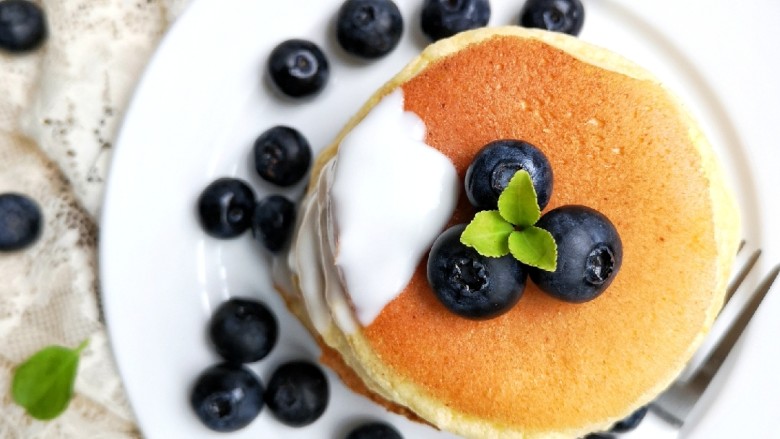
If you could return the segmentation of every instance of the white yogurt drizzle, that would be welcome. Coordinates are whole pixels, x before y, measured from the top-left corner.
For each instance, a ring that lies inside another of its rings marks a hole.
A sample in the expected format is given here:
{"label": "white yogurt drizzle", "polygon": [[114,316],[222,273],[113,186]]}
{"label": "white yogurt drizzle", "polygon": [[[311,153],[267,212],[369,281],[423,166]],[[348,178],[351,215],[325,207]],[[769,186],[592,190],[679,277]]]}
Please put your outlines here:
{"label": "white yogurt drizzle", "polygon": [[343,275],[358,318],[363,325],[369,325],[385,306],[403,290],[410,280],[420,260],[452,215],[458,196],[458,178],[453,164],[447,157],[424,142],[426,128],[422,120],[414,113],[403,110],[403,91],[399,89],[380,101],[369,113],[343,140],[340,146],[331,193],[334,217],[338,233],[338,253],[335,262]]}
{"label": "white yogurt drizzle", "polygon": [[287,262],[290,269],[298,278],[301,297],[312,324],[321,334],[333,321],[345,334],[354,332],[357,324],[368,327],[379,314],[383,308],[400,294],[411,279],[417,266],[455,210],[459,186],[456,171],[451,161],[443,154],[425,143],[425,125],[418,115],[403,110],[403,92],[399,89],[381,100],[343,140],[339,147],[338,155],[324,166],[315,189],[304,200],[299,215],[299,222]]}

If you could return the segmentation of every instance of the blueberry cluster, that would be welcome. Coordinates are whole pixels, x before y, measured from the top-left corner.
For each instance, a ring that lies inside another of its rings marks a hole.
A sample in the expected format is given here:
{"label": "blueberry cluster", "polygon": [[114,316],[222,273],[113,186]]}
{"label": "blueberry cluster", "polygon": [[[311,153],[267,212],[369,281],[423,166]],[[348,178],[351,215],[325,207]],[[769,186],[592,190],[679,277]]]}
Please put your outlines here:
{"label": "blueberry cluster", "polygon": [[[281,195],[271,195],[257,201],[254,192],[246,182],[240,179],[226,177],[215,180],[202,191],[197,203],[198,217],[205,232],[214,238],[225,239],[235,238],[251,228],[254,237],[270,251],[275,253],[281,250],[290,238],[295,218],[295,207],[293,202]],[[275,126],[262,133],[255,142],[253,147],[254,167],[260,177],[276,186],[285,187],[296,184],[302,180],[310,167],[312,156],[310,145],[303,135],[293,128],[284,126]]]}
{"label": "blueberry cluster", "polygon": [[293,202],[280,195],[272,195],[256,202],[254,193],[247,183],[238,178],[224,177],[214,181],[205,188],[198,199],[197,208],[201,226],[208,235],[220,239],[228,239],[238,237],[251,227],[254,237],[271,252],[278,252],[288,240],[294,223],[295,211]]}
{"label": "blueberry cluster", "polygon": [[[489,0],[424,0],[422,8],[421,23],[422,32],[432,41],[452,36],[460,32],[486,26],[491,16],[491,10]],[[578,35],[584,23],[584,9],[580,0],[526,0],[522,7],[517,24],[524,27],[537,28],[574,35]]]}
{"label": "blueberry cluster", "polygon": [[[329,388],[326,376],[318,365],[305,361],[293,361],[282,364],[273,373],[265,389],[260,378],[244,365],[260,361],[268,356],[278,340],[278,325],[276,317],[266,305],[254,300],[234,298],[223,303],[216,309],[209,322],[208,333],[212,345],[223,361],[204,370],[196,379],[190,394],[190,403],[196,415],[206,427],[218,432],[231,432],[247,426],[267,406],[277,420],[290,427],[301,427],[314,423],[324,412],[329,402]],[[199,196],[197,207],[200,223],[207,234],[222,239],[236,238],[251,227],[255,237],[271,252],[277,252],[285,246],[291,234],[295,215],[295,205],[282,195],[271,195],[258,201],[248,183],[236,178],[220,178],[209,184]],[[259,135],[253,146],[254,165],[259,176],[270,183],[282,187],[291,186],[301,181],[309,169],[312,156],[310,145],[302,134],[290,127],[276,125]],[[346,437],[350,439],[393,439],[402,437],[387,424],[372,422],[359,426]],[[5,200],[0,195],[0,211]]]}
{"label": "blueberry cluster", "polygon": [[[393,0],[346,0],[338,10],[335,33],[338,44],[347,53],[361,59],[372,60],[384,57],[395,49],[400,41],[404,28],[403,16]],[[327,57],[321,48],[313,42],[305,39],[289,39],[278,44],[272,51],[267,61],[267,72],[272,84],[283,95],[295,99],[314,97],[323,90],[330,77],[330,65]],[[420,29],[432,42],[452,36],[460,32],[487,26],[491,15],[490,0],[423,0],[420,18]],[[525,0],[516,24],[522,26],[578,35],[584,22],[584,9],[580,0]]]}
{"label": "blueberry cluster", "polygon": [[255,419],[265,404],[280,422],[295,427],[305,426],[313,422],[323,414],[328,404],[329,394],[328,382],[322,370],[314,364],[306,361],[294,361],[280,365],[273,373],[269,381],[268,387],[264,389],[262,382],[245,364],[261,360],[269,354],[275,345],[278,337],[278,326],[276,318],[268,307],[261,302],[245,299],[233,298],[220,305],[212,316],[209,325],[209,337],[217,353],[223,358],[223,362],[209,367],[197,378],[190,394],[190,403],[195,413],[205,426],[215,431],[228,432],[243,428]]}
{"label": "blueberry cluster", "polygon": [[[327,406],[329,398],[328,383],[324,373],[313,363],[298,361],[283,364],[272,374],[267,388],[263,387],[262,380],[244,365],[262,360],[271,352],[278,338],[278,324],[275,316],[265,304],[253,300],[234,298],[221,304],[211,317],[208,328],[209,338],[223,362],[209,367],[197,378],[190,394],[190,403],[196,415],[210,429],[222,432],[235,431],[248,425],[260,412],[265,404],[280,422],[297,427],[308,425],[320,417]],[[294,223],[295,209],[294,203],[282,195],[271,195],[257,201],[254,192],[246,182],[237,178],[220,178],[208,185],[199,196],[197,203],[198,216],[203,230],[212,237],[223,239],[235,238],[250,228],[255,238],[271,252],[279,252],[289,240]],[[303,135],[293,128],[276,125],[262,133],[253,144],[254,167],[260,177],[276,186],[285,187],[299,183],[305,176],[310,166],[312,155],[310,145]]]}
{"label": "blueberry cluster", "polygon": [[[368,60],[378,59],[390,53],[398,44],[403,32],[403,20],[397,5],[391,0],[346,0],[339,9],[335,28],[336,39],[343,50],[353,56]],[[311,41],[300,39],[290,39],[279,44],[272,51],[267,62],[267,70],[272,83],[282,95],[293,98],[303,98],[312,97],[320,93],[327,83],[330,75],[330,68],[328,60],[321,48]]]}
{"label": "blueberry cluster", "polygon": [[[330,392],[327,378],[321,368],[312,362],[297,360],[285,362],[275,369],[265,388],[262,381],[246,364],[259,361],[267,357],[276,344],[278,337],[278,324],[275,316],[265,304],[251,299],[233,298],[220,305],[211,317],[208,327],[209,340],[223,361],[207,368],[197,377],[190,393],[190,404],[195,414],[207,428],[220,432],[231,432],[246,427],[257,417],[265,405],[279,422],[291,427],[303,427],[313,423],[322,416],[328,406]],[[402,439],[401,435],[390,425],[380,422],[367,422],[356,427],[347,434],[346,439]]]}
{"label": "blueberry cluster", "polygon": [[[556,267],[554,272],[522,264],[510,254],[499,257],[485,256],[460,241],[465,225],[452,226],[438,237],[431,248],[427,269],[428,280],[434,292],[445,307],[456,314],[473,319],[485,319],[495,317],[507,311],[518,302],[523,292],[527,274],[540,289],[561,300],[578,303],[594,299],[606,289],[615,277],[622,260],[622,245],[615,227],[604,215],[589,207],[577,205],[564,205],[543,214],[535,226],[550,232],[557,246]],[[527,142],[516,140],[499,140],[488,144],[477,154],[467,170],[465,181],[465,192],[472,205],[479,210],[497,209],[499,197],[515,174],[520,170],[528,172],[537,197],[537,204],[541,210],[550,201],[554,176],[549,161],[539,149]]]}

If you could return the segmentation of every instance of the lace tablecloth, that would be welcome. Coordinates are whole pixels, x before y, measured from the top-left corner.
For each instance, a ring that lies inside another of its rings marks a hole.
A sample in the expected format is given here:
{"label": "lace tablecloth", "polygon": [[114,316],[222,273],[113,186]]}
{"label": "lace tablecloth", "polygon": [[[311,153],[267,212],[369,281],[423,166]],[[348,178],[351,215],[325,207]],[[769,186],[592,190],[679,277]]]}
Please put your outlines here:
{"label": "lace tablecloth", "polygon": [[[135,83],[163,34],[183,9],[187,0],[44,0],[39,2],[47,14],[49,37],[41,49],[22,56],[0,53],[0,192],[23,192],[39,202],[46,220],[41,238],[30,249],[0,256],[0,438],[117,438],[140,437],[112,358],[100,309],[97,275],[97,227],[103,187],[111,155],[112,142]],[[84,352],[71,406],[61,417],[49,422],[34,421],[12,402],[9,389],[13,368],[45,345],[56,344],[74,347],[88,337],[90,347]]]}

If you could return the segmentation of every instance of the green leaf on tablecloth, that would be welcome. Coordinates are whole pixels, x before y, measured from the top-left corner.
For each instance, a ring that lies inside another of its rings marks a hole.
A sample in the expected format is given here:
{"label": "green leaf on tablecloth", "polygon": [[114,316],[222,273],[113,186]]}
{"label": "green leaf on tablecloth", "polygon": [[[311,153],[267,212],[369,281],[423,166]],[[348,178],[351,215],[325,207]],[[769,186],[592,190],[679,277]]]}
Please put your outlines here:
{"label": "green leaf on tablecloth", "polygon": [[49,346],[39,351],[17,367],[14,373],[12,385],[12,397],[15,402],[26,409],[27,413],[34,418],[41,420],[49,420],[57,417],[65,410],[71,400],[81,352],[87,347],[88,341],[84,340],[75,350],[60,346]]}

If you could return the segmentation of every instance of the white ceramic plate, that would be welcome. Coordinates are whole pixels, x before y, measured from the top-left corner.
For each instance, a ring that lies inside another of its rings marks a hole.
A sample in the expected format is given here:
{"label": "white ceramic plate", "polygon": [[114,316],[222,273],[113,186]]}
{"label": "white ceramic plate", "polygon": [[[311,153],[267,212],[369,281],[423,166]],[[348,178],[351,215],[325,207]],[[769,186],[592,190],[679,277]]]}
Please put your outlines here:
{"label": "white ceramic plate", "polygon": [[[331,23],[341,1],[196,0],[165,38],[138,87],[117,142],[103,213],[100,255],[103,298],[113,349],[137,419],[146,437],[161,439],[223,437],[202,427],[188,406],[188,390],[196,374],[219,360],[206,343],[205,327],[213,308],[230,296],[258,297],[271,305],[280,320],[281,339],[271,355],[252,367],[266,382],[274,366],[290,358],[317,359],[318,347],[278,299],[269,282],[267,254],[248,235],[228,242],[207,238],[199,228],[194,211],[195,199],[206,184],[223,175],[248,179],[260,197],[279,191],[255,177],[249,158],[254,137],[270,126],[283,123],[300,128],[316,151],[325,146],[369,94],[411,59],[426,43],[419,29],[419,0],[399,0],[406,26],[402,44],[389,56],[373,64],[352,60],[336,46]],[[753,0],[740,3],[662,0],[635,5],[627,0],[584,0],[587,18],[581,37],[623,54],[654,71],[691,105],[726,165],[744,212],[745,235],[750,247],[766,247],[761,272],[780,257],[780,234],[772,228],[779,220],[777,203],[770,203],[770,189],[780,187],[778,144],[780,129],[770,105],[780,103],[780,70],[772,43],[777,41],[776,21],[780,19],[780,1]],[[694,438],[743,437],[780,437],[780,419],[771,411],[780,405],[780,347],[766,334],[780,334],[780,297],[770,297],[748,332],[739,351],[686,430]],[[409,438],[445,438],[451,436],[405,420],[348,391],[332,373],[328,372],[333,395],[324,417],[305,429],[285,428],[266,410],[247,428],[230,436],[237,438],[341,438],[351,426],[368,419],[388,419]],[[262,79],[266,57],[274,45],[293,36],[310,39],[322,45],[332,63],[332,78],[323,94],[308,103],[293,103],[276,98]],[[514,22],[523,0],[493,0],[492,26]],[[302,188],[281,192],[294,198]]]}

